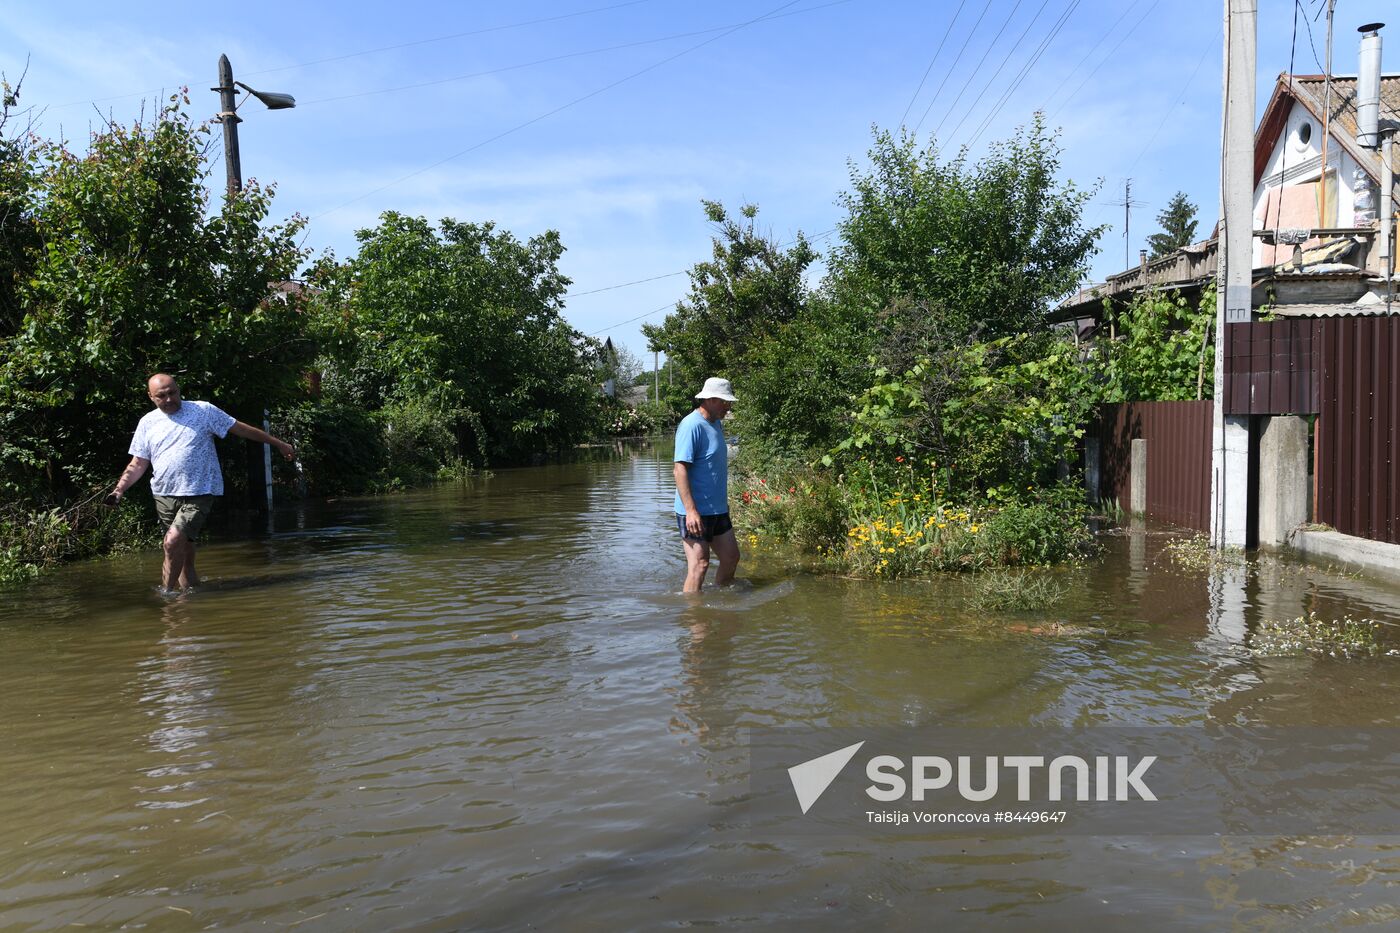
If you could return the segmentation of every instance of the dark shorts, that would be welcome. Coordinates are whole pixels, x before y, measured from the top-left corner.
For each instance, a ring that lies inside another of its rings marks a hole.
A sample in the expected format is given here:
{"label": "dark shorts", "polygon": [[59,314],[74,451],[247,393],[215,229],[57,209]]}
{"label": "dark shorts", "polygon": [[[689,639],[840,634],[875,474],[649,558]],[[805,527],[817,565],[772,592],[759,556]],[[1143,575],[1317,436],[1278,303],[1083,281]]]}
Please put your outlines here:
{"label": "dark shorts", "polygon": [[191,539],[196,538],[212,510],[214,495],[182,496],[154,496],[157,514],[163,530],[168,530],[173,527]]}
{"label": "dark shorts", "polygon": [[702,540],[709,542],[715,538],[733,530],[733,526],[728,512],[717,514],[701,516],[702,532],[701,536],[693,536],[687,533],[685,515],[676,515],[679,532],[684,540],[697,541]]}

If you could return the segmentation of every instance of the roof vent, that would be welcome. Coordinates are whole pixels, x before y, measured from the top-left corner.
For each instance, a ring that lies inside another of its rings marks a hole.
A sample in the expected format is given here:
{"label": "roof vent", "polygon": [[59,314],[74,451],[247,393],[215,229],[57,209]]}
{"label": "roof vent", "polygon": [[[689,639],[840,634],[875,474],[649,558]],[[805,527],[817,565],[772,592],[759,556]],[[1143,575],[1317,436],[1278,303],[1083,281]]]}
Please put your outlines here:
{"label": "roof vent", "polygon": [[1379,146],[1378,129],[1382,42],[1379,32],[1384,23],[1371,23],[1358,28],[1361,35],[1359,69],[1357,85],[1358,130],[1357,141],[1363,147],[1374,149]]}

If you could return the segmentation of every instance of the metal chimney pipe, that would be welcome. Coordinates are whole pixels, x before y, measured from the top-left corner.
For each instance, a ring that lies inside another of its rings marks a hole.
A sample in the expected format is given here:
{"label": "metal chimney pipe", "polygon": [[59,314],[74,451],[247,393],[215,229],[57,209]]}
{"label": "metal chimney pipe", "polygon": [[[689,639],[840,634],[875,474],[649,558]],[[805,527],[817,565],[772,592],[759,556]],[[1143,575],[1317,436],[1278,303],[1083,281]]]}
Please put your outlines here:
{"label": "metal chimney pipe", "polygon": [[1357,138],[1358,144],[1368,149],[1375,149],[1379,146],[1378,130],[1382,42],[1379,32],[1384,23],[1371,23],[1358,28],[1364,38],[1361,39],[1357,88],[1358,132]]}

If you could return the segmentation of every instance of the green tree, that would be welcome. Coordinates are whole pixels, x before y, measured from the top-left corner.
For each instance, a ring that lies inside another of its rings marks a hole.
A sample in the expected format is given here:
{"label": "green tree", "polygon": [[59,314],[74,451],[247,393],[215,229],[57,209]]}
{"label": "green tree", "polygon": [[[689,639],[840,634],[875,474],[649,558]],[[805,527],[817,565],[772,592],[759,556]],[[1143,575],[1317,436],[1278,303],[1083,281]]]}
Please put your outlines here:
{"label": "green tree", "polygon": [[937,326],[950,338],[975,333],[985,340],[1039,328],[1053,300],[1070,292],[1083,278],[1101,228],[1085,228],[1081,211],[1092,193],[1058,181],[1059,149],[1039,116],[1008,142],[996,144],[983,160],[969,166],[964,152],[945,162],[933,142],[921,150],[911,135],[877,131],[866,169],[851,163],[851,190],[839,198],[848,215],[840,226],[841,240],[831,256],[828,286],[837,302],[862,310],[869,319],[894,307],[936,312]]}
{"label": "green tree", "polygon": [[377,227],[359,231],[360,254],[343,265],[324,262],[315,275],[323,290],[318,300],[328,395],[370,410],[401,411],[405,420],[428,418],[454,433],[460,457],[508,462],[576,443],[594,431],[599,408],[596,380],[601,346],[570,327],[561,317],[562,299],[569,281],[556,267],[564,248],[554,230],[523,242],[492,225],[443,220],[438,231],[425,219],[386,211]]}
{"label": "green tree", "polygon": [[12,336],[18,329],[23,316],[19,295],[20,285],[31,277],[33,265],[40,244],[29,206],[38,175],[28,129],[15,129],[10,126],[21,90],[22,79],[12,86],[0,76],[0,178],[0,339]]}
{"label": "green tree", "polygon": [[1178,191],[1172,198],[1164,210],[1156,216],[1163,232],[1150,235],[1148,239],[1151,257],[1154,260],[1194,242],[1197,228],[1197,207],[1191,203],[1184,192]]}
{"label": "green tree", "polygon": [[149,407],[143,393],[147,375],[160,369],[177,375],[188,397],[209,398],[246,421],[296,395],[311,349],[296,302],[273,297],[268,284],[290,278],[305,256],[295,242],[302,221],[265,225],[274,191],[254,184],[210,214],[203,157],[207,125],[192,125],[177,95],[148,122],[106,126],[91,137],[86,153],[74,153],[61,142],[37,141],[31,154],[34,174],[22,215],[39,247],[26,255],[32,266],[16,291],[22,315],[12,333],[0,333],[0,486],[4,494],[34,500],[57,500],[116,475],[136,421]]}
{"label": "green tree", "polygon": [[731,216],[719,202],[704,201],[705,216],[716,228],[710,260],[698,263],[689,271],[690,293],[660,325],[642,325],[650,346],[662,347],[691,381],[725,373],[736,379],[749,352],[776,328],[798,316],[808,296],[803,275],[817,255],[801,233],[793,245],[785,249],[756,230],[757,206],[744,204],[738,217]]}
{"label": "green tree", "polygon": [[1099,340],[1095,348],[1095,370],[1102,374],[1101,393],[1103,402],[1148,401],[1178,401],[1213,397],[1213,381],[1208,377],[1213,363],[1213,331],[1215,319],[1215,288],[1206,287],[1199,306],[1195,308],[1176,292],[1149,291],[1138,294],[1124,311],[1116,312],[1106,299],[1106,316],[1116,336]]}

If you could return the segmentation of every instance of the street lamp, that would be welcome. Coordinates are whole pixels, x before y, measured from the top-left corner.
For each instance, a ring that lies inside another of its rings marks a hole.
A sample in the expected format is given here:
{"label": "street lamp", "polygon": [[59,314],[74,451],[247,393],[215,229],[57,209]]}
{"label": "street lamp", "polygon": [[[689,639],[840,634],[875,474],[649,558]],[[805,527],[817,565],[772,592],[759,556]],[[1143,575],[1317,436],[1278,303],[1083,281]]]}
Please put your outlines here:
{"label": "street lamp", "polygon": [[292,95],[273,92],[258,92],[244,83],[233,81],[231,65],[226,55],[221,55],[219,62],[219,85],[210,89],[220,93],[220,112],[218,116],[223,128],[228,193],[235,194],[242,190],[242,181],[237,126],[241,119],[235,111],[241,102],[236,101],[236,88],[241,88],[272,110],[289,109],[295,107],[295,100]]}
{"label": "street lamp", "polygon": [[[211,89],[220,93],[220,111],[218,117],[223,127],[223,131],[228,195],[232,197],[242,191],[242,180],[237,125],[241,120],[236,112],[240,102],[236,100],[236,87],[241,88],[272,110],[295,108],[295,100],[292,95],[272,92],[260,92],[241,82],[234,82],[229,58],[224,53],[219,60],[219,85]],[[262,481],[269,526],[272,521],[273,492],[272,488],[271,447],[264,443],[262,470],[258,471],[256,462],[249,462],[248,477],[250,489],[255,488],[258,482]],[[264,409],[263,430],[270,430],[269,413]]]}

